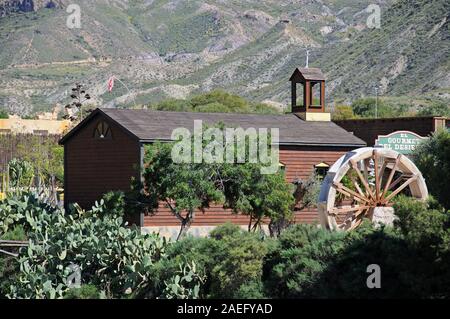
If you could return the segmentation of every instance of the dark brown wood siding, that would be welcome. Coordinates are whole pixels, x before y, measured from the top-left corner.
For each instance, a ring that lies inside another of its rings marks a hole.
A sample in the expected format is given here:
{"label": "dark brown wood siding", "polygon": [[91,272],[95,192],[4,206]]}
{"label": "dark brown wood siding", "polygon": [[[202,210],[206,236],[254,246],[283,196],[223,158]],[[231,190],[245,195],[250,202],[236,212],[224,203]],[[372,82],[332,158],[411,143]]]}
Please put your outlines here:
{"label": "dark brown wood siding", "polygon": [[338,125],[365,141],[369,147],[375,145],[375,141],[379,135],[387,135],[393,132],[403,130],[410,131],[425,137],[435,131],[435,118],[429,117],[418,117],[414,118],[381,119],[346,120],[333,121]]}
{"label": "dark brown wood siding", "polygon": [[[65,143],[65,205],[72,203],[77,203],[84,208],[90,208],[95,201],[100,199],[104,193],[114,190],[129,190],[132,177],[139,178],[140,150],[140,145],[138,141],[126,133],[117,125],[105,119],[101,115],[97,115]],[[95,128],[100,120],[104,120],[109,124],[112,134],[112,139],[96,139],[93,137]]]}
{"label": "dark brown wood siding", "polygon": [[[305,179],[309,177],[313,170],[315,165],[321,162],[325,162],[331,165],[342,155],[351,150],[351,148],[323,147],[285,146],[280,148],[280,161],[285,165],[286,177],[289,183],[298,178]],[[222,224],[228,221],[240,225],[247,225],[249,221],[248,217],[240,214],[236,215],[229,210],[225,210],[220,206],[213,206],[204,213],[199,211],[197,212],[193,226],[212,226]],[[144,217],[144,226],[175,226],[179,225],[179,221],[173,216],[168,208],[161,204],[156,213]],[[295,212],[295,221],[298,223],[313,223],[318,222],[318,217],[317,210],[313,209],[307,209],[301,211]]]}

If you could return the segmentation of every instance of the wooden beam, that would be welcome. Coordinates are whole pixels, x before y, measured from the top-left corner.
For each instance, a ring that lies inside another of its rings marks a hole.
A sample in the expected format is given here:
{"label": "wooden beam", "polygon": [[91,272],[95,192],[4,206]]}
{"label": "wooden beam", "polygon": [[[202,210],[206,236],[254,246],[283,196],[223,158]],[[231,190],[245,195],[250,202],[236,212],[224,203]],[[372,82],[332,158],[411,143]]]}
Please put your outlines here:
{"label": "wooden beam", "polygon": [[363,196],[367,196],[362,190],[359,185],[356,181],[357,180],[353,180],[353,183],[359,194],[361,194]]}
{"label": "wooden beam", "polygon": [[368,181],[368,168],[370,161],[370,159],[365,159],[363,160],[364,164],[364,176],[367,181]]}
{"label": "wooden beam", "polygon": [[362,218],[358,218],[356,222],[348,229],[349,231],[353,230],[359,226],[362,222],[363,220]]}
{"label": "wooden beam", "polygon": [[294,112],[294,111],[297,106],[297,83],[294,81],[292,81],[291,84],[291,111]]}
{"label": "wooden beam", "polygon": [[[383,179],[384,173],[388,163],[388,160],[385,158],[384,158],[382,167],[381,167],[379,172],[380,184],[380,188],[382,188],[383,184]],[[380,197],[381,199],[381,194]]]}
{"label": "wooden beam", "polygon": [[343,190],[343,191],[348,193],[353,196],[360,199],[365,202],[369,202],[370,201],[366,198],[357,193],[343,185],[344,184],[338,183],[333,182],[333,184],[336,188],[338,190]]}
{"label": "wooden beam", "polygon": [[[360,216],[364,214],[366,210],[364,208],[356,213],[350,216],[343,221],[343,225],[350,223],[351,226],[347,230],[349,231],[354,229],[359,226],[362,222],[362,217],[364,216]],[[358,220],[354,223],[356,224],[351,225],[355,220]]]}
{"label": "wooden beam", "polygon": [[390,186],[388,190],[391,190],[392,189],[402,181],[403,179],[412,177],[412,175],[402,174],[404,175],[402,175],[395,180]]}
{"label": "wooden beam", "polygon": [[366,180],[357,166],[356,162],[354,160],[350,160],[350,163],[353,169],[356,171],[359,178],[363,184],[363,185],[371,198],[374,199],[374,195],[372,192],[367,180]]}
{"label": "wooden beam", "polygon": [[309,80],[306,80],[305,83],[305,88],[304,92],[305,98],[305,106],[306,112],[308,112],[311,104],[311,85]]}
{"label": "wooden beam", "polygon": [[322,81],[320,83],[320,100],[322,112],[325,112],[325,83],[326,82]]}
{"label": "wooden beam", "polygon": [[336,215],[342,213],[354,211],[358,211],[363,209],[367,209],[371,207],[369,206],[346,206],[338,208],[338,207],[331,209],[330,214]]}
{"label": "wooden beam", "polygon": [[391,171],[386,182],[384,189],[381,195],[381,199],[385,199],[384,198],[387,192],[390,187],[390,183],[391,183],[397,167],[402,155],[400,154],[399,154],[396,159],[393,166]]}
{"label": "wooden beam", "polygon": [[360,195],[364,197],[366,196],[362,190],[354,177],[355,176],[350,175],[350,178],[354,186]]}
{"label": "wooden beam", "polygon": [[378,152],[377,154],[376,150],[373,150],[374,165],[375,177],[375,191],[376,193],[375,197],[378,202],[380,195],[380,184],[378,168]]}
{"label": "wooden beam", "polygon": [[414,175],[411,177],[404,183],[399,187],[392,193],[388,196],[386,198],[384,201],[387,202],[391,199],[406,187],[411,183],[417,179],[419,177],[416,175]]}

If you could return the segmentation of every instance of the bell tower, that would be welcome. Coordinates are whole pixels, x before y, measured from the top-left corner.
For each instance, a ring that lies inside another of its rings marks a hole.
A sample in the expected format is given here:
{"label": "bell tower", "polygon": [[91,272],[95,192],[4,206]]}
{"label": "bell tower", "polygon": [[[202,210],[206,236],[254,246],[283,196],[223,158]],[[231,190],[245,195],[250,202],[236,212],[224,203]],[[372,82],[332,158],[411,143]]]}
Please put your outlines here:
{"label": "bell tower", "polygon": [[[291,111],[306,121],[331,121],[331,114],[325,112],[325,78],[321,70],[317,68],[307,68],[296,68],[289,80],[291,81]],[[296,93],[301,93],[301,96],[300,96]]]}

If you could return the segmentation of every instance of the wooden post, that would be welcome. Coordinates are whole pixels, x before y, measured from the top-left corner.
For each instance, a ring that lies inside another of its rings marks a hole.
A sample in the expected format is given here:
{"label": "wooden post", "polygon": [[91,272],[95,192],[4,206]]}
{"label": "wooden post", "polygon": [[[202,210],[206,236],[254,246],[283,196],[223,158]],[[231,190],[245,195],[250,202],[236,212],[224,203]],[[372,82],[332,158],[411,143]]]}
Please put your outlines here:
{"label": "wooden post", "polygon": [[325,112],[325,82],[323,81],[321,81],[320,86],[320,101],[322,112]]}
{"label": "wooden post", "polygon": [[294,112],[297,105],[297,99],[296,84],[298,84],[294,81],[292,81],[291,84],[291,111]]}
{"label": "wooden post", "polygon": [[310,81],[306,81],[305,86],[304,94],[305,96],[305,103],[304,105],[306,113],[307,111],[308,113],[309,109],[311,102],[311,86]]}

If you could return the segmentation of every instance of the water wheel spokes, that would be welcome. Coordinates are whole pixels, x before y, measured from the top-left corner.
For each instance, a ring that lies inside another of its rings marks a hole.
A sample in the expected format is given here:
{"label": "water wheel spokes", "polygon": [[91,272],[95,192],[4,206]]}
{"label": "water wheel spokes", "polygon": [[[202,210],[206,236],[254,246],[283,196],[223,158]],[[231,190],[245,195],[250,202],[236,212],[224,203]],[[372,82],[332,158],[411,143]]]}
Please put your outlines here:
{"label": "water wheel spokes", "polygon": [[341,229],[350,230],[359,226],[365,217],[371,218],[376,207],[392,206],[392,200],[401,193],[425,200],[428,194],[426,186],[421,174],[413,163],[405,156],[391,150],[376,148],[363,148],[348,153],[339,159],[330,169],[321,189],[319,204],[319,212],[322,224],[331,229]]}

